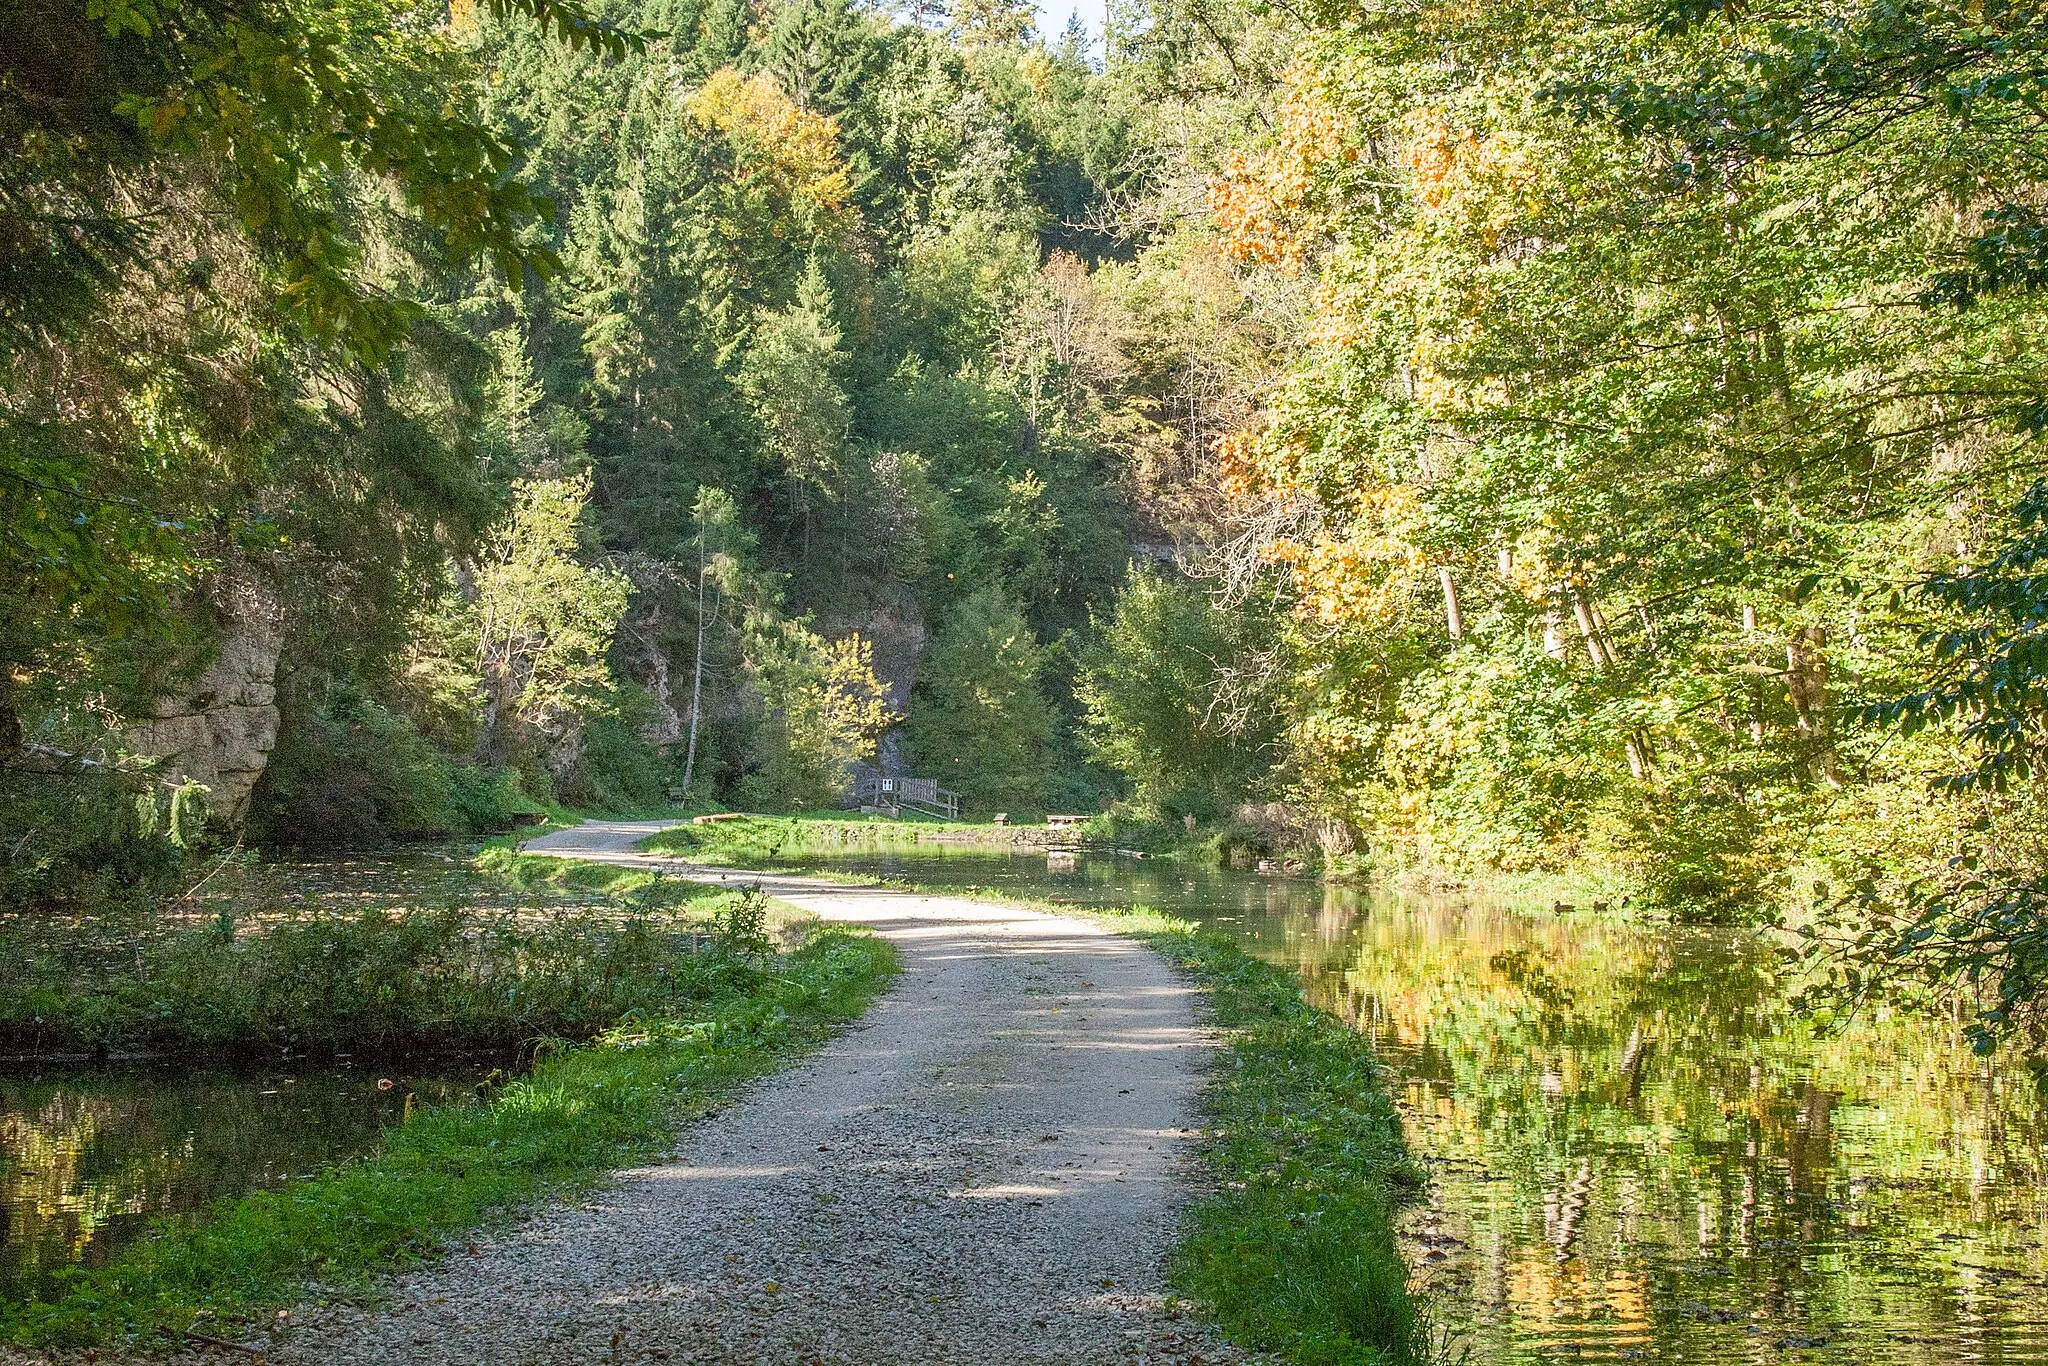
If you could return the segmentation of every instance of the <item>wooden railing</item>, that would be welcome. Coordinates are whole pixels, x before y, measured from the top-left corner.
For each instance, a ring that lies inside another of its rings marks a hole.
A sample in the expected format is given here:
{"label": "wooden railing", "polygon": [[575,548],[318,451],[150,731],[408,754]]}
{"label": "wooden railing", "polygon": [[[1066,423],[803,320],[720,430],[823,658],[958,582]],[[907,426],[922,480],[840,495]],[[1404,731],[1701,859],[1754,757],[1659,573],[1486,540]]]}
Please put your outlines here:
{"label": "wooden railing", "polygon": [[900,808],[907,807],[950,820],[959,820],[961,800],[959,793],[940,787],[936,779],[881,775],[873,773],[864,773],[856,776],[850,805]]}

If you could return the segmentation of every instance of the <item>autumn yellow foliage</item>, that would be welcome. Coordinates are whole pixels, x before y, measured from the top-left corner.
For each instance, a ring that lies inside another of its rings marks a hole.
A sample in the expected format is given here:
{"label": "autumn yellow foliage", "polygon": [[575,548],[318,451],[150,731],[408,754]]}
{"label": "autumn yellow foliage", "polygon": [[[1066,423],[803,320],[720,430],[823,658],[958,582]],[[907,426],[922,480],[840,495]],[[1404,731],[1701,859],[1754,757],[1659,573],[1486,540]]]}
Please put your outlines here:
{"label": "autumn yellow foliage", "polygon": [[1239,500],[1250,497],[1269,486],[1254,434],[1246,432],[1229,432],[1217,437],[1212,446],[1216,457],[1219,488],[1227,499]]}
{"label": "autumn yellow foliage", "polygon": [[1474,231],[1489,248],[1498,242],[1502,233],[1540,207],[1541,148],[1526,136],[1504,131],[1481,137],[1470,130],[1453,128],[1440,111],[1425,106],[1410,111],[1401,125],[1409,141],[1405,159],[1422,224]]}
{"label": "autumn yellow foliage", "polygon": [[1333,218],[1316,189],[1317,174],[1326,165],[1356,156],[1345,137],[1346,122],[1310,67],[1297,63],[1282,74],[1274,145],[1258,152],[1232,151],[1222,174],[1209,180],[1208,207],[1222,234],[1223,249],[1238,261],[1275,266],[1293,275],[1307,266],[1310,243],[1330,230]]}
{"label": "autumn yellow foliage", "polygon": [[1302,539],[1282,538],[1268,548],[1269,559],[1290,566],[1299,594],[1295,610],[1304,619],[1327,628],[1392,625],[1402,613],[1426,564],[1413,538],[1424,512],[1420,493],[1410,485],[1393,485],[1365,490],[1356,496],[1351,516],[1337,530]]}
{"label": "autumn yellow foliage", "polygon": [[713,74],[689,102],[690,113],[702,128],[725,136],[737,153],[739,177],[745,182],[808,205],[830,216],[846,210],[850,187],[839,157],[836,123],[832,119],[799,108],[767,73],[745,76],[728,67]]}

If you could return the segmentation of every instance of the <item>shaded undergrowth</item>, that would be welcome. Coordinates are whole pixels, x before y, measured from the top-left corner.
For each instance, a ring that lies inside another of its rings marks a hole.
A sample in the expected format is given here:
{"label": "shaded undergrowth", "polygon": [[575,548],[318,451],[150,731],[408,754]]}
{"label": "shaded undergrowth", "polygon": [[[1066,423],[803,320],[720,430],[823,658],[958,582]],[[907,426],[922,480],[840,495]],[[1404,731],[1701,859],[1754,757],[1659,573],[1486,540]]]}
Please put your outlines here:
{"label": "shaded undergrowth", "polygon": [[724,998],[741,987],[734,954],[703,951],[726,922],[756,914],[737,891],[640,876],[631,885],[598,877],[581,884],[582,903],[493,907],[456,897],[440,905],[345,911],[297,907],[254,915],[230,904],[208,919],[142,917],[64,924],[17,918],[0,932],[0,1049],[22,1053],[203,1053],[213,1056],[511,1048],[540,1037],[587,1039],[630,1012],[669,1012]]}

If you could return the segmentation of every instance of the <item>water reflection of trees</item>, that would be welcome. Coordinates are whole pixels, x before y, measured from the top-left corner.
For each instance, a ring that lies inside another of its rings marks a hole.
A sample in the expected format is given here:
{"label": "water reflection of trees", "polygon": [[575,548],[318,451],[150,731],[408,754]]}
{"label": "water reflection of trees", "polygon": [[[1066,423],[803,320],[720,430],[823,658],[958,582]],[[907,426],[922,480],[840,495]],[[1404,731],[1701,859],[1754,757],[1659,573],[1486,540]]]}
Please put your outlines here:
{"label": "water reflection of trees", "polygon": [[377,1091],[374,1076],[328,1072],[270,1080],[232,1075],[171,1076],[119,1072],[81,1075],[58,1082],[0,1082],[0,1294],[23,1295],[69,1264],[97,1265],[159,1218],[202,1208],[222,1196],[285,1182],[334,1158],[369,1149],[385,1123],[398,1117],[409,1092],[423,1100],[447,1098],[461,1082],[421,1078],[388,1093]]}
{"label": "water reflection of trees", "polygon": [[163,1193],[175,1183],[183,1155],[178,1149],[158,1148],[131,1151],[110,1161],[98,1140],[103,1132],[119,1121],[116,1106],[103,1098],[59,1091],[48,1095],[34,1110],[0,1109],[0,1219],[4,1219],[5,1255],[0,1264],[0,1286],[35,1280],[62,1266],[88,1259],[99,1230],[121,1216],[149,1214],[163,1207]]}
{"label": "water reflection of trees", "polygon": [[2048,1270],[2036,1233],[2047,1220],[2039,1107],[2028,1080],[1984,1066],[1939,1022],[1869,1019],[1824,1037],[1788,1006],[1786,966],[1762,938],[1707,931],[1654,932],[1444,902],[1320,906],[1281,951],[1302,968],[1315,998],[1375,1035],[1400,1071],[1411,1122],[1426,1153],[1475,1165],[1446,1168],[1444,1223],[1474,1249],[1471,1292],[1533,1345],[1557,1337],[1614,1348],[1738,1331],[1760,1320],[1804,1332],[1947,1324],[1990,1313],[2033,1335],[2040,1315],[2013,1286]]}

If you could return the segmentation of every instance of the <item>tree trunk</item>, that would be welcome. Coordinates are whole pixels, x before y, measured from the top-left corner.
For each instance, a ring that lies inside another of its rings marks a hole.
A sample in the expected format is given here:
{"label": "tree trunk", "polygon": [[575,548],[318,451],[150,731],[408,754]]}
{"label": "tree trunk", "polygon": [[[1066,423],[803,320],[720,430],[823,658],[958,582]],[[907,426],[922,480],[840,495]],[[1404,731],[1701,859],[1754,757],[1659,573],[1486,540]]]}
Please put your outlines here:
{"label": "tree trunk", "polygon": [[1825,628],[1813,625],[1797,633],[1787,643],[1787,687],[1799,733],[1815,744],[1815,763],[1821,779],[1831,787],[1843,787],[1834,751],[1828,696],[1825,650],[1827,639]]}
{"label": "tree trunk", "polygon": [[11,666],[0,662],[0,769],[8,766],[21,754],[24,738],[23,728],[13,700],[14,693]]}
{"label": "tree trunk", "polygon": [[1592,612],[1583,596],[1577,590],[1567,586],[1565,590],[1590,659],[1596,670],[1604,671],[1614,665],[1602,642]]}
{"label": "tree trunk", "polygon": [[[1583,595],[1566,583],[1562,587],[1570,601],[1585,645],[1596,670],[1605,673],[1616,667],[1617,658],[1606,638],[1604,619]],[[1650,782],[1654,766],[1647,740],[1638,732],[1623,735],[1624,748],[1632,776],[1639,782]]]}
{"label": "tree trunk", "polygon": [[685,769],[682,786],[684,803],[688,802],[692,795],[695,753],[698,741],[706,634],[705,591],[708,564],[702,526],[700,521],[700,569],[698,578],[696,612],[696,640]]}
{"label": "tree trunk", "polygon": [[[1753,679],[1750,684],[1751,702],[1749,726],[1752,745],[1761,746],[1764,742],[1763,706],[1761,685]],[[1744,603],[1742,611],[1743,630],[1746,637],[1753,641],[1758,632],[1757,614],[1753,604]],[[1753,665],[1759,663],[1753,643],[1747,651],[1748,662]]]}
{"label": "tree trunk", "polygon": [[1438,572],[1444,600],[1447,628],[1449,636],[1454,645],[1462,642],[1464,638],[1464,629],[1460,607],[1451,570],[1447,567],[1440,567]]}
{"label": "tree trunk", "polygon": [[1596,602],[1589,601],[1588,606],[1596,634],[1611,665],[1619,665],[1620,656],[1609,624]]}

